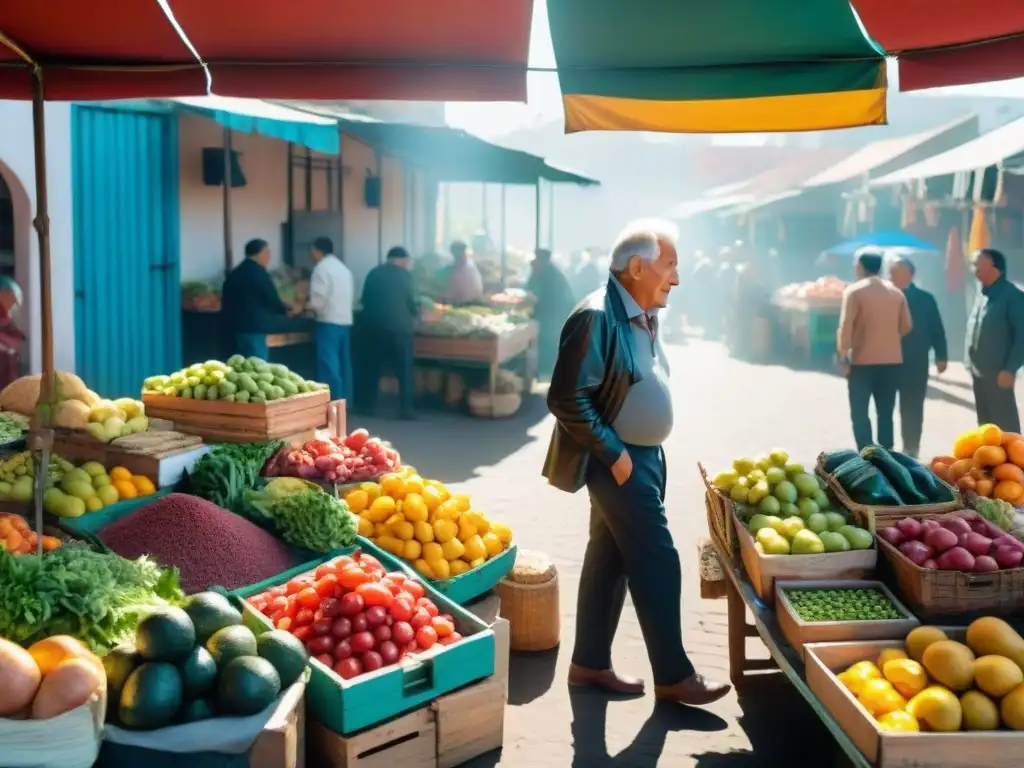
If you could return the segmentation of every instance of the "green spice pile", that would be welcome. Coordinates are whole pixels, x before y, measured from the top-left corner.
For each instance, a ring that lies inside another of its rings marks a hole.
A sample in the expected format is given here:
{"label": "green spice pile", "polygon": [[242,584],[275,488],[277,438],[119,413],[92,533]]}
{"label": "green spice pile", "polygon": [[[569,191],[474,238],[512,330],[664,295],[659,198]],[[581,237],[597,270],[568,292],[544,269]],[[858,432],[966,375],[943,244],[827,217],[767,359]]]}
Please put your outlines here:
{"label": "green spice pile", "polygon": [[879,590],[870,588],[848,588],[844,589],[786,589],[785,594],[796,615],[805,622],[851,621],[872,621],[895,620],[905,618],[896,608],[890,599]]}

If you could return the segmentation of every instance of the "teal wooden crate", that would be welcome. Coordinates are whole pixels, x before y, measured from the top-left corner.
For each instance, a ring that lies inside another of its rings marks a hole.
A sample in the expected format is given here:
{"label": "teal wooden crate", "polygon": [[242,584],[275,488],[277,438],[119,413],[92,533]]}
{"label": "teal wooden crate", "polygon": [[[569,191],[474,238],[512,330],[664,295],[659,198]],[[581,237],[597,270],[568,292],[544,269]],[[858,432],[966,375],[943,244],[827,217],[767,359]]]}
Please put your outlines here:
{"label": "teal wooden crate", "polygon": [[517,547],[514,545],[487,562],[461,575],[442,581],[430,581],[429,585],[457,604],[462,605],[492,590],[507,573],[512,570],[516,559]]}
{"label": "teal wooden crate", "polygon": [[[439,646],[407,662],[385,668],[346,681],[315,659],[309,660],[312,672],[306,695],[306,710],[327,728],[340,735],[348,735],[422,706],[447,693],[494,674],[495,666],[495,641],[493,631],[482,621],[418,577],[412,577],[424,584],[426,595],[435,602],[441,612],[452,615],[463,640],[451,646]],[[268,619],[245,603],[244,622],[258,635],[273,628]],[[409,571],[396,565],[395,558],[378,550],[373,553],[388,570]],[[320,559],[307,570],[311,570],[343,552],[337,552]],[[283,575],[270,584],[261,585],[261,590],[288,581]],[[247,590],[239,590],[233,593],[241,597],[243,592],[256,594]]]}
{"label": "teal wooden crate", "polygon": [[94,512],[87,513],[77,518],[57,518],[59,526],[70,534],[78,536],[96,537],[100,531],[108,525],[146,505],[171,493],[173,488],[161,489],[153,494],[132,499],[123,500]]}

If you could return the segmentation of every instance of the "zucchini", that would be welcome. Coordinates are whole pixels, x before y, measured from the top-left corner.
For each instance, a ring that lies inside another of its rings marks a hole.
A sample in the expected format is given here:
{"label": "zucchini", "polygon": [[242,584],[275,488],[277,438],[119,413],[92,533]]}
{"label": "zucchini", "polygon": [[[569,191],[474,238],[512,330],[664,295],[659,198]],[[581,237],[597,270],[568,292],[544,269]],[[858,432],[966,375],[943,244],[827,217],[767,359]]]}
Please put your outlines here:
{"label": "zucchini", "polygon": [[865,505],[876,506],[904,506],[903,500],[884,474],[874,465],[860,456],[856,455],[838,467],[833,475],[854,502]]}
{"label": "zucchini", "polygon": [[860,455],[856,451],[850,450],[838,450],[826,453],[823,468],[826,473],[833,474],[837,468],[845,462]]}
{"label": "zucchini", "polygon": [[909,456],[896,451],[890,451],[891,457],[898,463],[907,469],[914,481],[915,486],[923,495],[927,497],[930,503],[946,503],[954,500],[955,496],[951,489],[928,468],[915,459]]}
{"label": "zucchini", "polygon": [[910,505],[928,504],[929,498],[918,490],[909,471],[895,460],[886,449],[877,445],[871,445],[864,448],[861,452],[861,456],[877,467],[905,502]]}

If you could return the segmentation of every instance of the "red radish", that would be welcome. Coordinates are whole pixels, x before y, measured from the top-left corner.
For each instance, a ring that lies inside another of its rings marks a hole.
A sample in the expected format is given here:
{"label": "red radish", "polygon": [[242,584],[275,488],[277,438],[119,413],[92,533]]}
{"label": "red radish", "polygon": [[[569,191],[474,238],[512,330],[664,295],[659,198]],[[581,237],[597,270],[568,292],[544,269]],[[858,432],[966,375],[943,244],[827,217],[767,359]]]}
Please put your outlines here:
{"label": "red radish", "polygon": [[969,572],[974,570],[975,562],[975,558],[964,548],[957,546],[942,553],[936,560],[939,569]]}
{"label": "red radish", "polygon": [[1024,561],[1024,552],[1007,546],[998,546],[994,548],[993,557],[1001,569],[1010,569],[1020,567],[1022,559]]}
{"label": "red radish", "polygon": [[933,556],[934,552],[932,548],[925,543],[915,540],[910,540],[901,544],[899,548],[902,553],[916,565],[920,565]]}
{"label": "red radish", "polygon": [[912,539],[919,539],[921,536],[921,523],[915,519],[907,517],[901,520],[896,523],[897,528],[902,532],[905,538]]}
{"label": "red radish", "polygon": [[961,543],[964,548],[976,557],[989,554],[992,544],[992,540],[987,537],[973,531],[963,536],[966,541]]}
{"label": "red radish", "polygon": [[325,655],[317,656],[317,660],[329,668],[333,667],[334,659],[329,655]]}
{"label": "red radish", "polygon": [[999,566],[995,559],[987,555],[982,555],[975,558],[974,568],[974,572],[982,573],[983,572],[991,572],[999,570]]}
{"label": "red radish", "polygon": [[343,639],[338,642],[333,651],[333,656],[336,661],[340,661],[350,657],[353,655],[351,645],[348,639]]}
{"label": "red radish", "polygon": [[903,542],[906,538],[902,531],[896,526],[888,526],[877,531],[878,535],[892,545],[897,546]]}
{"label": "red radish", "polygon": [[[941,553],[958,545],[958,534],[961,532],[955,532],[947,528],[936,528],[925,534],[923,542],[935,551]],[[968,533],[970,532],[968,527]]]}

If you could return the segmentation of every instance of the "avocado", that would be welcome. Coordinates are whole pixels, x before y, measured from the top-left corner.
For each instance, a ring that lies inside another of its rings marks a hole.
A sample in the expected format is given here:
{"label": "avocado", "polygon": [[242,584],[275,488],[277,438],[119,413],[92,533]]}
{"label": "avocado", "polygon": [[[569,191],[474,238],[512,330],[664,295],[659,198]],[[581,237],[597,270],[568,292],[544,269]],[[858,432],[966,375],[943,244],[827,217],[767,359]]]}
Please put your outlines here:
{"label": "avocado", "polygon": [[188,702],[182,706],[176,718],[177,721],[183,723],[189,723],[214,718],[216,715],[213,705],[206,699],[200,698]]}
{"label": "avocado", "polygon": [[233,607],[226,597],[215,592],[203,592],[193,595],[184,609],[191,619],[195,627],[197,643],[204,644],[218,630],[228,626],[241,625],[242,621],[241,613]]}
{"label": "avocado", "polygon": [[182,682],[184,697],[188,699],[204,695],[212,689],[217,675],[217,666],[211,654],[201,646],[195,646],[188,658],[178,665],[178,669]]}
{"label": "avocado", "polygon": [[127,728],[142,730],[154,730],[168,725],[174,718],[181,706],[182,700],[182,682],[177,670],[173,665],[161,662],[143,663],[130,674],[121,691],[118,712],[120,722]]}
{"label": "avocado", "polygon": [[217,685],[217,699],[218,711],[226,715],[248,716],[261,712],[276,700],[281,691],[281,680],[274,666],[265,659],[257,657],[240,657],[232,660],[222,668]]}
{"label": "avocado", "polygon": [[136,648],[145,661],[159,661],[175,663],[188,656],[196,642],[196,632],[192,621],[187,613],[179,608],[166,608],[152,613],[140,622],[136,631]]}
{"label": "avocado", "polygon": [[254,634],[247,628],[243,626],[229,626],[219,630],[210,637],[206,644],[206,649],[212,656],[219,669],[223,669],[229,662],[240,656],[257,656],[257,642]]}
{"label": "avocado", "polygon": [[257,641],[257,652],[260,657],[270,662],[278,673],[282,689],[288,688],[298,680],[307,666],[309,656],[305,647],[300,640],[288,632],[281,630],[271,630],[260,635]]}

